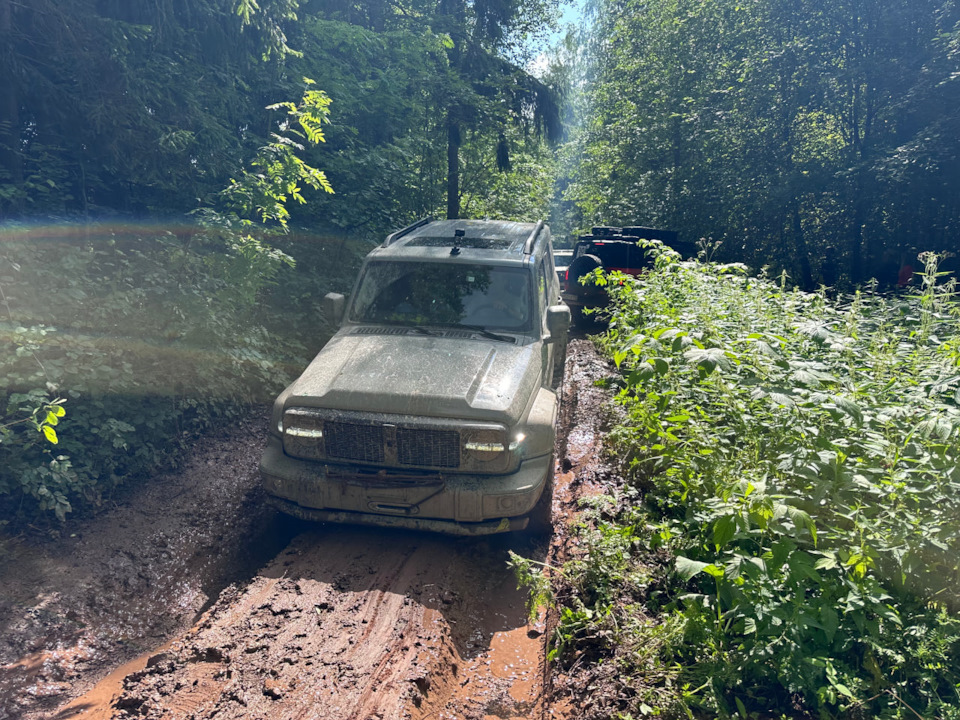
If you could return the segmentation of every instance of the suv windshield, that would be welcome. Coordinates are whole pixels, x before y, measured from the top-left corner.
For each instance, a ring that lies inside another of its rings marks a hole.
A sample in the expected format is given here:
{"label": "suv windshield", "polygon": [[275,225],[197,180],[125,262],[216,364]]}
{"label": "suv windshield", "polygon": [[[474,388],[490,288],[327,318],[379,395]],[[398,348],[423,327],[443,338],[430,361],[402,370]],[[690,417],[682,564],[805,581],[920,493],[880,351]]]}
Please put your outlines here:
{"label": "suv windshield", "polygon": [[375,261],[369,263],[360,279],[349,319],[354,322],[413,326],[430,325],[479,327],[518,332],[528,331],[532,326],[532,305],[529,273],[521,268],[446,263]]}

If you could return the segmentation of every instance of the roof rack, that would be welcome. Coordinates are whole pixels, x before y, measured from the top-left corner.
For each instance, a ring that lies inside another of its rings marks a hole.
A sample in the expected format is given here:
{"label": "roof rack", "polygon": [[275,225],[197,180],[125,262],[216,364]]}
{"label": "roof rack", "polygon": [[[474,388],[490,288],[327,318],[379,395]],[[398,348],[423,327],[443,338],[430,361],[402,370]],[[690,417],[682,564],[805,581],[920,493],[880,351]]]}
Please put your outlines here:
{"label": "roof rack", "polygon": [[433,216],[427,216],[410,225],[387,236],[387,237],[382,244],[381,247],[387,247],[412,231],[433,221]]}
{"label": "roof rack", "polygon": [[534,229],[524,243],[523,251],[524,255],[528,255],[532,254],[536,240],[544,228],[545,224],[543,220],[540,220]]}
{"label": "roof rack", "polygon": [[666,243],[676,242],[679,235],[677,231],[638,226],[626,227],[622,229],[622,235],[651,240],[659,240]]}
{"label": "roof rack", "polygon": [[610,226],[592,226],[591,234],[598,236],[618,235],[622,234],[622,228]]}

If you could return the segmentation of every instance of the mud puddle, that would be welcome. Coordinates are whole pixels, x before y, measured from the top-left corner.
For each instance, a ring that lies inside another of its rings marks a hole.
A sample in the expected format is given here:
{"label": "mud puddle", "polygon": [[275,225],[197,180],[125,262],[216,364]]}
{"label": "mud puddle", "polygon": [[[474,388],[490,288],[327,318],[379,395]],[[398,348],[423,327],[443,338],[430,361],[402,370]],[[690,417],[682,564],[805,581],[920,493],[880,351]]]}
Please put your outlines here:
{"label": "mud puddle", "polygon": [[268,420],[263,408],[263,417],[237,425],[224,434],[203,438],[180,472],[164,475],[126,489],[112,507],[87,520],[70,520],[64,537],[37,535],[6,540],[0,558],[0,720],[45,718],[120,665],[158,647],[193,624],[198,614],[233,580],[248,576],[284,546],[301,527],[265,508],[255,472]]}
{"label": "mud puddle", "polygon": [[324,527],[301,534],[245,587],[230,587],[184,639],[150,661],[151,667],[128,677],[114,706],[118,718],[402,718],[525,718],[537,716],[543,666],[541,631],[527,623],[525,599],[506,563],[510,547],[533,555],[538,549],[512,539],[462,540],[408,532]]}

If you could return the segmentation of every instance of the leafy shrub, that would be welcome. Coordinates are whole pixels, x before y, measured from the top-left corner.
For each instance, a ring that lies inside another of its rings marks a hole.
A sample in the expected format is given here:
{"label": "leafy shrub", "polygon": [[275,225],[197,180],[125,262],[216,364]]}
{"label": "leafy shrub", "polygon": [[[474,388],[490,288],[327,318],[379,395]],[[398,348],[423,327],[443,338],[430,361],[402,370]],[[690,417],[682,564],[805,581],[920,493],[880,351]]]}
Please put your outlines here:
{"label": "leafy shrub", "polygon": [[[632,528],[645,552],[666,551],[673,557],[660,589],[643,598],[646,608],[664,613],[667,625],[682,627],[682,641],[655,643],[664,667],[678,664],[674,701],[721,714],[818,712],[823,716],[960,717],[960,446],[960,384],[955,345],[960,329],[954,283],[938,284],[937,257],[928,253],[919,291],[911,295],[882,296],[867,291],[835,300],[787,289],[785,283],[747,277],[742,267],[681,262],[667,250],[659,252],[655,270],[642,279],[618,277],[608,285],[615,302],[609,331],[600,341],[624,376],[619,399],[629,416],[610,438],[630,487],[644,491],[643,507],[625,501],[612,527],[591,542],[587,563],[595,563],[603,576],[577,592],[596,617],[614,613],[617,633],[616,644],[645,648],[636,638],[658,632],[648,623],[631,622],[622,560],[611,564],[600,556],[620,527]],[[640,650],[621,657],[629,674],[642,672]],[[619,583],[620,595],[610,600],[609,582]]]}
{"label": "leafy shrub", "polygon": [[[120,482],[176,458],[191,442],[195,432],[243,416],[251,403],[266,403],[306,362],[326,338],[318,307],[325,289],[343,289],[353,276],[362,247],[339,237],[283,240],[304,262],[300,273],[288,267],[285,253],[262,246],[251,251],[250,244],[261,240],[216,228],[178,227],[89,226],[85,228],[36,228],[4,232],[0,249],[0,284],[8,300],[0,315],[0,333],[16,350],[0,355],[0,401],[5,409],[3,424],[14,422],[0,438],[0,493],[10,511],[53,510],[61,517],[76,504],[96,504]],[[67,411],[57,421],[58,444],[52,445],[29,420],[35,410],[53,404]],[[324,261],[335,254],[340,264]]]}
{"label": "leafy shrub", "polygon": [[[198,210],[204,224],[176,229],[98,226],[0,230],[0,295],[5,316],[0,315],[0,332],[17,349],[0,357],[0,391],[5,401],[0,426],[0,502],[26,504],[26,511],[53,510],[61,522],[77,500],[94,503],[125,478],[152,469],[187,447],[195,431],[242,414],[251,402],[267,402],[323,341],[316,307],[325,287],[340,274],[353,277],[352,252],[337,266],[317,260],[317,252],[309,246],[295,248],[307,258],[312,277],[278,284],[277,279],[294,266],[293,256],[264,242],[265,237],[282,239],[288,223],[287,200],[305,201],[301,185],[333,192],[324,174],[296,157],[304,145],[323,141],[322,125],[329,119],[329,98],[304,78],[306,89],[299,103],[280,103],[267,109],[285,111],[286,118],[242,174],[218,195],[226,211]],[[337,255],[342,260],[345,241],[340,237]],[[257,229],[253,218],[270,227]],[[62,437],[53,429],[62,421]],[[64,401],[71,410],[65,419]]]}

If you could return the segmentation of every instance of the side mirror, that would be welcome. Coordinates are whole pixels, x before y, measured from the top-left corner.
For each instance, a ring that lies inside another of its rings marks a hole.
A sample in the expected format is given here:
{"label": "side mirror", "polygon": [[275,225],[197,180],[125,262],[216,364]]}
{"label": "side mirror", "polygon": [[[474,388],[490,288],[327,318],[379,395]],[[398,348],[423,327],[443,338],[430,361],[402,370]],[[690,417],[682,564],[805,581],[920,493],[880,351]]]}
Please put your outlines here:
{"label": "side mirror", "polygon": [[546,313],[546,323],[550,336],[549,341],[553,342],[563,337],[567,332],[571,324],[571,312],[569,307],[565,305],[552,305],[547,308]]}
{"label": "side mirror", "polygon": [[334,328],[339,327],[343,318],[345,306],[345,296],[339,293],[327,293],[321,303],[321,307],[323,315],[327,322]]}

